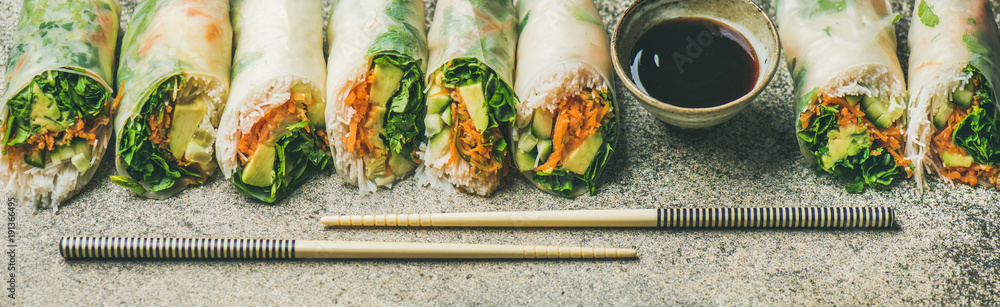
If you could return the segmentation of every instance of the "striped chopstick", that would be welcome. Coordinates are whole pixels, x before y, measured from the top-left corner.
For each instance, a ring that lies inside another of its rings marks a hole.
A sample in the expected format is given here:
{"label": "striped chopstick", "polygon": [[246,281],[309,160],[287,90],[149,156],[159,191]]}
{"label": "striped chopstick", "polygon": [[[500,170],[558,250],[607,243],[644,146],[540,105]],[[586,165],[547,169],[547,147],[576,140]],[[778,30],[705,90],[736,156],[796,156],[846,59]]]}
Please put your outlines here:
{"label": "striped chopstick", "polygon": [[452,213],[362,215],[347,215],[323,217],[320,222],[329,226],[392,226],[425,227],[649,227],[672,228],[890,228],[896,226],[894,209],[888,207],[783,207],[779,208],[684,208],[662,209],[594,210]]}

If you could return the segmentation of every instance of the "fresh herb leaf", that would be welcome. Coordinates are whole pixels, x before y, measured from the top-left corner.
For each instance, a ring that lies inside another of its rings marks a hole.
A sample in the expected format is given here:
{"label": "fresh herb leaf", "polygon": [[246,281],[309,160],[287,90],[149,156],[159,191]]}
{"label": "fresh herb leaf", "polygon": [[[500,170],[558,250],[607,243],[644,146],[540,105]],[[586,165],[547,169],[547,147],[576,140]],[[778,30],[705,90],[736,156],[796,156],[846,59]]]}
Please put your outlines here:
{"label": "fresh herb leaf", "polygon": [[321,138],[314,133],[307,132],[304,128],[308,126],[308,121],[303,121],[285,128],[290,132],[275,143],[275,150],[276,156],[274,169],[276,178],[270,187],[259,187],[246,184],[241,180],[244,170],[242,166],[230,179],[241,193],[267,203],[272,203],[286,196],[293,190],[315,175],[327,169],[332,159],[326,145]]}
{"label": "fresh herb leaf", "polygon": [[963,35],[963,40],[966,44],[968,49],[972,52],[982,55],[989,55],[990,53],[988,49],[983,45],[974,37],[967,33]]}
{"label": "fresh herb leaf", "polygon": [[[156,114],[158,118],[165,118],[165,103],[170,100],[176,90],[184,87],[185,81],[181,76],[177,75],[169,78],[160,84],[150,95],[140,109],[137,115],[126,123],[118,139],[119,145],[117,155],[118,162],[122,164],[130,177],[150,192],[162,191],[172,187],[183,178],[191,178],[200,184],[205,182],[206,176],[193,165],[189,166],[182,166],[175,160],[170,152],[153,144],[150,138],[152,130],[147,119],[151,115]],[[120,180],[113,180],[113,182],[136,191],[138,190]]]}
{"label": "fresh herb leaf", "polygon": [[918,7],[918,14],[922,23],[928,27],[932,27],[936,26],[939,22],[939,18],[936,14],[932,12],[932,7],[926,4],[925,0],[921,0]]}
{"label": "fresh herb leaf", "polygon": [[837,13],[843,11],[846,7],[846,0],[818,0],[816,6],[811,13],[811,15],[822,13]]}
{"label": "fresh herb leaf", "polygon": [[[443,76],[442,82],[448,86],[459,87],[482,82],[484,90],[484,96],[487,102],[489,122],[486,131],[495,128],[505,131],[508,124],[514,120],[516,109],[517,98],[512,89],[489,67],[475,58],[458,58],[451,61],[441,69]],[[486,141],[492,145],[492,157],[503,166],[506,155],[506,140],[501,137],[489,137]]]}
{"label": "fresh herb leaf", "polygon": [[823,30],[829,38],[829,36],[831,36],[830,32],[831,28],[832,27],[828,26],[823,29]]}
{"label": "fresh herb leaf", "polygon": [[1000,165],[1000,122],[1000,116],[993,95],[992,89],[983,75],[972,65],[966,67],[965,72],[972,72],[974,80],[980,85],[975,94],[975,99],[979,102],[979,106],[973,106],[966,117],[956,125],[952,135],[955,145],[967,151],[973,158],[976,163],[986,165]]}
{"label": "fresh herb leaf", "polygon": [[9,114],[7,119],[6,128],[3,132],[2,144],[12,147],[26,145],[31,136],[47,131],[45,126],[41,125],[32,114],[36,103],[47,102],[51,105],[41,107],[51,110],[44,116],[50,127],[54,126],[66,128],[75,125],[75,119],[89,120],[100,116],[110,117],[105,107],[111,96],[111,92],[94,79],[83,74],[60,71],[46,71],[34,77],[28,85],[8,101]]}
{"label": "fresh herb leaf", "polygon": [[385,51],[376,55],[372,62],[377,64],[397,66],[405,73],[400,82],[400,87],[390,100],[386,116],[384,137],[388,143],[390,152],[394,155],[402,154],[408,155],[414,151],[423,137],[424,124],[422,120],[418,120],[425,110],[423,73],[420,68],[420,61],[392,51]]}
{"label": "fresh herb leaf", "polygon": [[970,17],[969,18],[968,16],[967,21],[973,25],[976,25],[976,20],[974,18]]}
{"label": "fresh herb leaf", "polygon": [[819,105],[819,114],[812,119],[807,128],[800,128],[796,134],[805,144],[806,148],[819,162],[819,169],[851,182],[846,191],[855,193],[863,191],[865,185],[877,188],[886,188],[898,178],[904,176],[905,172],[904,168],[896,164],[892,155],[887,153],[881,148],[871,148],[872,143],[868,141],[855,144],[860,149],[857,153],[831,163],[829,167],[825,167],[821,159],[829,153],[829,132],[840,129],[836,116],[841,106],[827,106]]}
{"label": "fresh herb leaf", "polygon": [[612,112],[606,116],[601,125],[601,132],[603,136],[603,143],[585,173],[581,175],[562,169],[555,169],[549,173],[540,171],[535,173],[533,180],[544,189],[567,198],[572,197],[578,189],[585,187],[590,195],[594,195],[596,191],[596,180],[605,167],[613,152],[618,140],[618,112],[614,107],[613,96],[610,91],[598,91],[604,102],[612,105]]}
{"label": "fresh herb leaf", "polygon": [[121,186],[128,188],[132,190],[138,194],[143,194],[147,191],[142,185],[129,177],[112,175],[110,178],[113,182]]}

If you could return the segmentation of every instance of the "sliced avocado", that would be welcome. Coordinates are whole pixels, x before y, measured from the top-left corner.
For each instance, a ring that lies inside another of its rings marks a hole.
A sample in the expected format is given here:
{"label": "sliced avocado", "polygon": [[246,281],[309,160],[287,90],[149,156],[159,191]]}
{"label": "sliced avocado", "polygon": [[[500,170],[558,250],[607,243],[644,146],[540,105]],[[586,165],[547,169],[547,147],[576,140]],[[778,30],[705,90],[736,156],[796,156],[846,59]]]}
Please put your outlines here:
{"label": "sliced avocado", "polygon": [[955,91],[952,95],[952,101],[957,105],[963,108],[968,108],[971,106],[971,102],[974,96],[974,94],[972,91],[961,90]]}
{"label": "sliced avocado", "polygon": [[886,112],[887,107],[883,101],[877,97],[865,96],[860,102],[862,110],[864,111],[865,115],[870,121],[875,122]]}
{"label": "sliced avocado", "polygon": [[522,152],[527,152],[532,150],[538,144],[538,139],[533,136],[526,128],[521,134],[518,143],[517,149]]}
{"label": "sliced avocado", "polygon": [[845,98],[850,105],[854,106],[858,104],[863,97],[864,96],[856,95],[846,95]]}
{"label": "sliced avocado", "polygon": [[46,151],[40,150],[30,154],[25,154],[24,159],[26,164],[36,167],[41,168],[45,168],[45,159]]}
{"label": "sliced avocado", "polygon": [[384,131],[384,119],[386,111],[386,108],[379,106],[374,106],[373,104],[371,119],[366,123],[366,127],[371,128],[369,131],[369,142],[376,148],[385,148],[384,142],[380,136]]}
{"label": "sliced avocado", "polygon": [[529,171],[535,168],[538,165],[535,163],[537,155],[534,150],[526,152],[518,150],[515,154],[515,161],[520,172]]}
{"label": "sliced avocado", "polygon": [[452,125],[452,119],[451,108],[449,107],[444,109],[441,113],[441,118],[445,124],[449,126]]}
{"label": "sliced avocado", "polygon": [[184,155],[185,151],[195,132],[204,118],[207,112],[206,98],[202,95],[198,95],[185,103],[179,103],[174,107],[173,116],[173,121],[168,132],[169,142],[169,147],[172,154],[176,159],[181,159]]}
{"label": "sliced avocado", "polygon": [[451,144],[452,140],[452,133],[450,129],[445,129],[430,139],[429,144],[429,150],[432,155],[435,158],[444,156],[450,149]]}
{"label": "sliced avocado", "polygon": [[485,131],[488,128],[489,120],[487,113],[487,107],[481,82],[457,88],[463,100],[474,124],[477,130],[481,132]]}
{"label": "sliced avocado", "polygon": [[402,178],[411,172],[417,165],[408,155],[400,154],[395,154],[390,157],[388,162],[393,174],[398,178]]}
{"label": "sliced avocado", "polygon": [[564,158],[563,167],[565,169],[578,174],[584,174],[589,167],[591,163],[603,144],[603,136],[600,131],[596,131],[585,139],[582,144],[571,152]]}
{"label": "sliced avocado", "polygon": [[393,65],[383,64],[375,64],[374,72],[374,76],[376,79],[372,86],[370,101],[374,106],[386,107],[389,100],[398,89],[404,72],[399,68]]}
{"label": "sliced avocado", "polygon": [[943,163],[947,166],[951,166],[970,167],[974,161],[971,155],[944,151],[940,153],[940,155]]}
{"label": "sliced avocado", "polygon": [[441,93],[427,98],[427,114],[435,114],[440,113],[451,104],[452,100],[449,94],[445,94],[448,92],[441,92],[439,88],[435,92],[433,87],[430,93]]}
{"label": "sliced avocado", "polygon": [[537,146],[537,154],[535,162],[535,165],[540,165],[544,163],[552,152],[553,144],[551,140],[546,139],[538,141]]}
{"label": "sliced avocado", "polygon": [[943,103],[943,105],[939,107],[933,118],[933,122],[936,128],[941,129],[945,127],[949,118],[954,110],[953,104],[949,103]]}
{"label": "sliced avocado", "polygon": [[874,122],[877,127],[884,128],[888,128],[894,121],[902,116],[905,111],[905,107],[898,104],[889,104],[887,111],[884,113]]}
{"label": "sliced avocado", "polygon": [[425,131],[425,135],[431,136],[435,135],[441,131],[445,128],[444,122],[439,114],[433,114],[429,113],[424,117]]}
{"label": "sliced avocado", "polygon": [[369,155],[364,158],[366,166],[366,178],[374,178],[386,175],[386,163],[388,159],[388,155],[382,155],[375,157]]}
{"label": "sliced avocado", "polygon": [[861,150],[870,146],[871,142],[867,130],[863,125],[853,125],[841,126],[839,129],[828,132],[827,136],[829,141],[827,145],[828,153],[822,156],[819,162],[827,169],[831,169],[835,163],[844,159],[850,156],[858,154]]}
{"label": "sliced avocado", "polygon": [[241,179],[245,184],[261,187],[267,187],[273,184],[275,177],[274,167],[275,155],[275,147],[272,145],[265,145],[261,144],[257,149],[253,156],[243,170]]}
{"label": "sliced avocado", "polygon": [[326,105],[325,100],[319,97],[321,99],[316,99],[310,86],[304,83],[299,83],[294,86],[290,90],[292,98],[306,107],[306,115],[311,125],[317,128],[321,128],[325,127],[325,111]]}
{"label": "sliced avocado", "polygon": [[531,130],[535,137],[542,139],[547,139],[551,138],[552,131],[553,127],[553,115],[546,110],[542,109],[536,109],[533,115],[531,126]]}
{"label": "sliced avocado", "polygon": [[32,115],[31,124],[43,127],[48,130],[58,132],[65,131],[66,127],[56,121],[61,117],[57,104],[45,95],[37,84],[34,84],[32,89],[35,99],[35,100],[32,106],[31,117]]}

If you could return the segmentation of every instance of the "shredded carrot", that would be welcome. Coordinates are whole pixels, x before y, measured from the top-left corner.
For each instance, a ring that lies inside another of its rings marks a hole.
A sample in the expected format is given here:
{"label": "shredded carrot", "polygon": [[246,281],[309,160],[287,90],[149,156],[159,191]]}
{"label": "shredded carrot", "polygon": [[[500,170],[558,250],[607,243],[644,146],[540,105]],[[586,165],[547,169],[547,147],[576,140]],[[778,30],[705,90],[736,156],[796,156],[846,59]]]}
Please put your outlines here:
{"label": "shredded carrot", "polygon": [[302,100],[288,99],[287,101],[266,111],[263,117],[254,124],[248,133],[243,134],[237,143],[237,148],[241,152],[240,159],[242,163],[246,163],[246,159],[253,156],[259,146],[263,144],[269,144],[275,142],[281,135],[275,134],[279,129],[292,123],[307,120],[306,107]]}
{"label": "shredded carrot", "polygon": [[[349,107],[353,109],[354,113],[350,119],[348,134],[341,138],[348,144],[348,150],[363,156],[377,150],[369,138],[373,118],[373,114],[370,99],[370,92],[376,78],[374,74],[375,70],[371,69],[367,75],[365,81],[361,82],[353,87],[344,102]],[[382,155],[381,150],[375,155]]]}
{"label": "shredded carrot", "polygon": [[553,151],[544,163],[535,168],[536,171],[552,169],[566,162],[567,155],[580,146],[587,138],[601,127],[605,117],[609,115],[610,105],[605,102],[596,91],[592,90],[561,101],[555,113],[556,118],[552,133]]}
{"label": "shredded carrot", "polygon": [[[457,140],[454,145],[454,152],[468,158],[469,163],[477,173],[494,174],[500,170],[502,165],[495,160],[492,153],[493,147],[492,143],[488,142],[486,137],[477,129],[468,111],[463,98],[459,95],[457,91],[453,91],[451,95],[454,101],[453,108],[454,138]],[[493,128],[486,132],[491,137],[502,137],[498,128]],[[454,155],[450,160],[455,160]]]}
{"label": "shredded carrot", "polygon": [[[933,134],[930,145],[933,152],[940,153],[950,153],[964,155],[969,155],[965,149],[956,146],[952,137],[955,127],[967,117],[971,108],[980,105],[979,96],[974,96],[969,109],[956,107],[949,116],[944,127]],[[972,185],[977,185],[980,177],[985,177],[991,183],[997,185],[997,173],[1000,172],[1000,167],[989,165],[984,165],[973,162],[971,166],[967,167],[959,166],[946,166],[941,168],[940,171],[943,176],[951,180],[955,180]],[[976,89],[980,87],[979,79],[973,78],[971,81]]]}

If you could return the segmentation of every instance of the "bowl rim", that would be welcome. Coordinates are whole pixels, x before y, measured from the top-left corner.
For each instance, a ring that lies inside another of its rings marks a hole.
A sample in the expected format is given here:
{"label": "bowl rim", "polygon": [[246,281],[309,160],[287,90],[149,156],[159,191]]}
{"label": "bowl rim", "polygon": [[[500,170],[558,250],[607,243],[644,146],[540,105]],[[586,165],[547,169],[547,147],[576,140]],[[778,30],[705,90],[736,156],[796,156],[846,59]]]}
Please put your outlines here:
{"label": "bowl rim", "polygon": [[[770,34],[763,38],[774,42],[775,48],[770,55],[774,60],[764,69],[758,71],[758,78],[763,75],[763,82],[758,82],[750,91],[736,99],[718,106],[703,108],[689,108],[676,106],[656,99],[640,89],[631,79],[630,74],[624,70],[623,65],[619,60],[618,45],[624,23],[641,6],[658,0],[636,0],[624,11],[614,27],[611,38],[611,55],[614,68],[619,78],[628,90],[638,97],[640,101],[655,108],[673,113],[692,114],[712,113],[738,107],[754,98],[769,85],[776,71],[780,60],[781,42],[776,27],[768,14],[752,0],[728,0],[748,4],[757,12],[756,16],[765,20]],[[673,2],[694,1],[702,0],[673,0]],[[669,19],[679,18],[688,16],[678,16]],[[702,16],[689,16],[693,18]],[[717,19],[717,21],[730,24]],[[738,31],[742,35],[746,35]]]}

